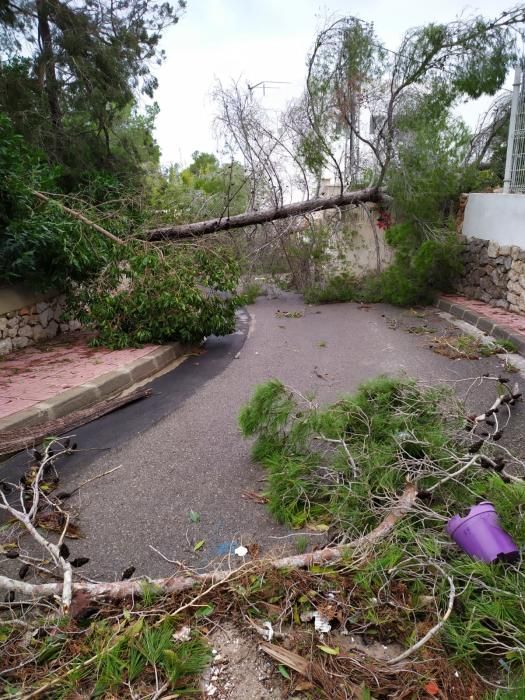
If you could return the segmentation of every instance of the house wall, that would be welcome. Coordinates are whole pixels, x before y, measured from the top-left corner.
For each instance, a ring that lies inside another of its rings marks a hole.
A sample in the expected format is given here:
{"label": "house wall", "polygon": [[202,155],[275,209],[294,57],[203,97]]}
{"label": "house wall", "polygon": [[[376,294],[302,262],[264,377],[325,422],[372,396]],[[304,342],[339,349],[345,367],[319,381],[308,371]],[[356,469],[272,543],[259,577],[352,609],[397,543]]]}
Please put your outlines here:
{"label": "house wall", "polygon": [[463,234],[469,238],[475,238],[492,241],[504,246],[518,246],[525,249],[525,195],[521,194],[486,193],[469,193],[465,209],[463,224]]}
{"label": "house wall", "polygon": [[64,321],[63,316],[65,301],[64,296],[56,293],[43,294],[35,292],[22,286],[17,287],[0,288],[0,356],[28,346],[40,341],[52,338],[60,332],[80,329],[79,321]]}

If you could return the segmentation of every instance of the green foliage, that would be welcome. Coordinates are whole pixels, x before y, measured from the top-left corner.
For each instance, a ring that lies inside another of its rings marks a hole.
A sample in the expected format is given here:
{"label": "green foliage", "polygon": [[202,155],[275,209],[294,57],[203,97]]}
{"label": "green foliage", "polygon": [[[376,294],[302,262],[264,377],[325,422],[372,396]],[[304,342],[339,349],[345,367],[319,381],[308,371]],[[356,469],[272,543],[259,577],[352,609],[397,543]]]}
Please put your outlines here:
{"label": "green foliage", "polygon": [[509,339],[495,339],[495,345],[507,352],[514,353],[518,353],[518,348],[517,344],[513,341]]}
{"label": "green foliage", "polygon": [[[400,435],[408,435],[402,449],[408,454],[425,454],[430,459],[446,459],[445,446],[448,438],[442,424],[439,404],[449,392],[439,389],[420,390],[412,381],[381,377],[362,385],[355,395],[343,398],[335,404],[324,409],[302,408],[292,393],[276,379],[258,386],[249,402],[240,412],[239,423],[244,436],[257,436],[253,449],[253,457],[267,466],[269,508],[278,519],[294,527],[300,527],[309,521],[333,522],[362,531],[374,521],[373,511],[362,507],[372,492],[379,498],[400,488],[405,477],[397,465]],[[350,490],[346,487],[353,475],[343,446],[325,453],[319,451],[316,440],[320,435],[333,440],[344,439],[358,467],[360,476]],[[405,413],[399,410],[403,404],[414,409]]]}
{"label": "green foliage", "polygon": [[146,180],[147,195],[146,202],[149,213],[149,223],[152,227],[166,223],[186,223],[203,219],[237,214],[246,210],[249,188],[242,165],[234,161],[227,164],[220,164],[212,154],[194,152],[193,160],[189,167],[181,171],[177,165],[172,165],[165,172],[151,171]]}
{"label": "green foliage", "polygon": [[[91,697],[106,697],[107,693],[124,692],[129,683],[133,684],[154,669],[169,683],[169,687],[181,693],[188,694],[195,692],[202,672],[208,664],[211,658],[210,650],[200,637],[193,635],[189,641],[173,642],[174,622],[167,616],[157,624],[149,624],[140,618],[121,633],[116,642],[111,640],[110,630],[105,622],[94,624],[89,637],[90,647],[88,654],[97,655],[95,685]],[[90,682],[90,678],[84,674],[83,683]]]}
{"label": "green foliage", "polygon": [[387,231],[386,240],[395,250],[394,262],[381,276],[377,286],[381,287],[381,299],[397,305],[406,305],[431,303],[439,291],[449,291],[462,269],[460,242],[454,234],[445,230],[435,234],[434,238],[423,240],[412,224],[407,223],[394,225]]}
{"label": "green foliage", "polygon": [[93,326],[98,332],[95,343],[117,348],[177,340],[187,343],[200,342],[204,336],[229,334],[235,328],[235,311],[242,302],[235,294],[239,273],[236,261],[225,251],[215,248],[183,247],[169,247],[161,252],[150,248],[131,244],[121,252],[122,258],[107,266],[95,284],[85,285],[78,290],[70,312],[88,326]]}
{"label": "green foliage", "polygon": [[140,91],[151,97],[158,84],[150,66],[162,61],[164,55],[159,45],[163,29],[178,21],[178,14],[185,6],[184,2],[145,3],[138,0],[126,0],[122,2],[72,3],[59,0],[55,2],[27,2],[9,5],[9,13],[0,13],[0,50],[5,58],[0,65],[0,109],[12,116],[17,129],[31,145],[45,153],[50,163],[62,165],[62,183],[70,190],[76,188],[86,174],[98,170],[120,174],[121,179],[140,176],[142,162],[152,160],[158,161],[158,151],[151,135],[151,113],[142,118],[133,111]]}
{"label": "green foliage", "polygon": [[256,299],[263,294],[264,290],[263,286],[258,282],[254,281],[246,284],[242,287],[240,294],[240,298],[242,299],[242,303],[247,305],[255,303]]}
{"label": "green foliage", "polygon": [[[372,529],[385,515],[396,496],[405,487],[407,478],[415,479],[420,493],[434,485],[444,472],[457,470],[461,436],[466,411],[448,388],[423,389],[410,380],[381,377],[363,384],[353,396],[343,397],[335,404],[319,409],[275,380],[259,386],[239,416],[243,434],[256,437],[253,456],[267,468],[269,508],[277,518],[295,528],[310,523],[329,527],[333,537],[342,536],[347,541]],[[407,646],[413,643],[413,618],[423,612],[418,599],[432,597],[439,609],[447,609],[449,590],[447,582],[432,564],[436,562],[454,579],[456,598],[452,613],[439,637],[452,664],[478,666],[496,658],[517,674],[516,689],[521,687],[525,662],[525,613],[521,602],[525,575],[522,559],[513,565],[502,563],[485,564],[462,553],[443,533],[443,525],[454,513],[464,514],[478,499],[493,502],[503,527],[522,548],[525,541],[525,523],[521,516],[525,503],[525,483],[504,483],[498,474],[474,466],[458,479],[442,483],[432,495],[431,508],[426,500],[399,523],[393,535],[374,546],[374,554],[351,566],[354,608],[351,623],[383,638],[402,639]],[[400,610],[381,604],[386,589],[398,580],[405,589],[404,600],[410,600],[408,617]]]}
{"label": "green foliage", "polygon": [[112,249],[108,241],[68,215],[56,204],[38,202],[31,190],[56,190],[56,172],[31,153],[21,137],[15,133],[8,118],[0,112],[0,280],[5,283],[26,282],[40,288],[64,288],[67,284],[92,278],[110,260]]}
{"label": "green foliage", "polygon": [[347,302],[356,299],[356,282],[353,276],[347,273],[342,273],[328,278],[323,285],[310,287],[304,290],[303,294],[306,302],[312,304],[317,304],[339,302]]}
{"label": "green foliage", "polygon": [[295,546],[296,550],[300,555],[306,552],[310,543],[308,536],[303,534],[304,535],[298,535],[295,541]]}
{"label": "green foliage", "polygon": [[471,137],[465,125],[458,119],[450,117],[441,105],[429,106],[428,100],[415,100],[398,118],[397,124],[399,143],[396,163],[390,168],[387,180],[388,190],[393,199],[394,214],[417,227],[422,234],[428,235],[432,229],[445,227],[450,220],[455,202],[460,193],[475,188],[477,173],[475,166],[464,166]]}

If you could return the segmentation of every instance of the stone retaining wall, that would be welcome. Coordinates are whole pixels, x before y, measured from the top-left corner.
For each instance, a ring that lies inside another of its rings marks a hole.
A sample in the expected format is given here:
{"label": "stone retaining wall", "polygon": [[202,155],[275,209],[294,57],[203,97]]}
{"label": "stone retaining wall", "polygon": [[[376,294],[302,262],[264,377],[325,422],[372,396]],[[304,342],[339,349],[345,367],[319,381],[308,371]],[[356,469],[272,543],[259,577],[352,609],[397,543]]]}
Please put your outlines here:
{"label": "stone retaining wall", "polygon": [[49,299],[27,304],[21,308],[11,310],[0,314],[0,355],[4,355],[40,341],[52,338],[60,332],[65,332],[79,329],[81,324],[77,321],[66,322],[62,318],[64,310],[65,300],[63,296],[57,296]]}
{"label": "stone retaining wall", "polygon": [[498,307],[517,313],[525,313],[525,249],[515,246],[501,245],[494,241],[471,237],[473,238],[464,238],[464,249],[463,256],[465,267],[465,273],[461,281],[456,285],[457,291],[469,298],[477,299]]}

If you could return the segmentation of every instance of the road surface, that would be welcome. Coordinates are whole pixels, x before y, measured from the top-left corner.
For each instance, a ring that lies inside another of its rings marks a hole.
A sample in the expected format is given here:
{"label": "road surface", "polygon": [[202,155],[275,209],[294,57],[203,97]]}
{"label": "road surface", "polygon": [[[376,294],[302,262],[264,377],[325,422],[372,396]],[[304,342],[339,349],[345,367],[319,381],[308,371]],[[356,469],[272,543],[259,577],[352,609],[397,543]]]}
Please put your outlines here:
{"label": "road surface", "polygon": [[[466,378],[501,371],[501,361],[497,356],[477,361],[451,360],[429,350],[429,336],[405,332],[408,327],[425,323],[437,329],[448,325],[433,309],[426,309],[424,319],[412,312],[381,305],[338,304],[307,307],[298,295],[283,293],[279,298],[261,298],[239,317],[238,332],[225,338],[208,340],[203,354],[190,357],[175,370],[153,381],[154,397],[128,406],[76,431],[80,452],[62,462],[60,490],[69,491],[91,478],[122,464],[120,469],[81,488],[73,501],[85,538],[71,543],[72,556],[88,556],[91,562],[81,571],[92,578],[115,579],[130,565],[136,566],[136,575],[162,576],[174,572],[174,565],[162,558],[152,547],[169,559],[200,568],[225,555],[237,544],[257,544],[264,553],[293,547],[294,536],[269,515],[265,507],[243,497],[243,492],[263,490],[264,470],[250,460],[250,444],[240,437],[236,415],[256,384],[274,376],[303,392],[315,391],[322,402],[336,399],[342,393],[353,391],[361,381],[382,374],[407,374],[428,382],[456,382],[458,393],[464,394],[470,384]],[[473,411],[484,409],[493,397],[493,386],[469,393],[469,402]],[[524,412],[520,405],[515,420],[514,439],[518,446],[522,437],[518,428]],[[21,454],[5,468],[14,473],[24,465]],[[199,523],[190,521],[190,509],[199,514]],[[282,312],[300,312],[300,317],[285,317]],[[195,553],[194,546],[203,540],[202,547]]]}

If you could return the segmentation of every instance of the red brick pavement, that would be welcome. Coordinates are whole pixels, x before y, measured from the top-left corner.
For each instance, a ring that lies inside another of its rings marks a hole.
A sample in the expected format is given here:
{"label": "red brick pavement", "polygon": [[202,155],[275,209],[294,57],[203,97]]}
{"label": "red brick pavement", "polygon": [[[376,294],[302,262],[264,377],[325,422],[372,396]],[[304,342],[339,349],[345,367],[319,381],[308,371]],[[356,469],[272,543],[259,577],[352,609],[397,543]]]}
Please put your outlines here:
{"label": "red brick pavement", "polygon": [[525,316],[504,310],[500,308],[491,306],[484,302],[470,299],[457,295],[443,295],[443,299],[467,309],[490,320],[495,324],[504,327],[514,334],[520,336],[525,340]]}
{"label": "red brick pavement", "polygon": [[28,347],[0,358],[0,419],[46,400],[66,390],[91,381],[102,375],[116,370],[133,361],[143,357],[156,349],[157,345],[147,345],[142,348],[113,351],[103,348],[91,348],[88,343],[91,336],[81,333],[60,336],[44,345]]}

